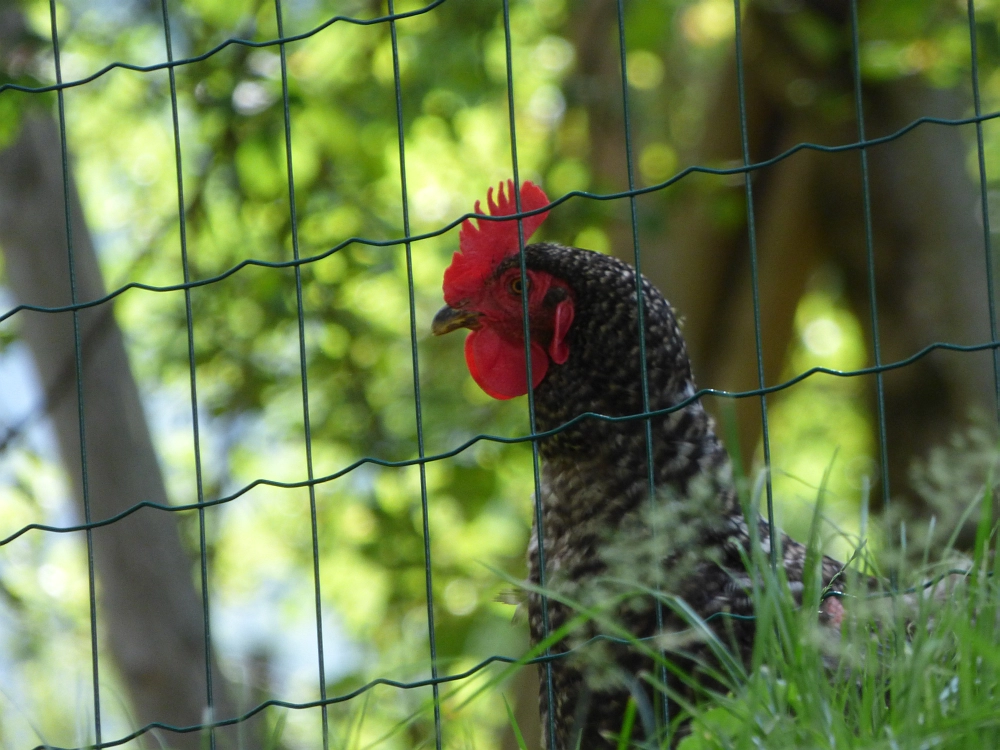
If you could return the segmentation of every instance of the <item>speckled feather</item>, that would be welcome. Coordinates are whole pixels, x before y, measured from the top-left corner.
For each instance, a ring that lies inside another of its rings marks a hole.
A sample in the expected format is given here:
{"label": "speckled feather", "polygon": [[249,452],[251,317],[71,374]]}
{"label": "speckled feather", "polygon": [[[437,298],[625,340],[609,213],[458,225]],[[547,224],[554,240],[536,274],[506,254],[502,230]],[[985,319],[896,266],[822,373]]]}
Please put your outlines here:
{"label": "speckled feather", "polygon": [[[539,442],[543,465],[541,496],[547,585],[558,591],[580,592],[582,586],[608,572],[603,547],[620,534],[634,533],[649,502],[646,435],[643,419],[621,422],[587,419]],[[525,247],[527,269],[545,271],[568,283],[574,297],[575,318],[567,339],[571,356],[563,365],[552,365],[535,392],[537,429],[548,432],[586,411],[619,417],[643,412],[635,270],[613,257],[551,243],[538,243]],[[729,458],[699,400],[677,411],[652,419],[654,477],[657,495],[686,498],[697,481],[708,487],[713,500],[689,511],[690,527],[683,550],[671,550],[662,562],[673,594],[681,595],[703,619],[719,611],[753,614],[742,555],[751,541],[734,489]],[[552,663],[556,749],[616,747],[608,737],[618,733],[629,694],[621,679],[592,685],[585,660],[561,659]],[[689,398],[696,390],[685,344],[673,309],[658,290],[643,279],[649,404],[652,411],[667,408]],[[793,591],[800,590],[806,548],[782,535],[783,566]],[[619,621],[636,637],[652,636],[657,631],[654,608],[622,608]],[[753,637],[753,622],[732,620],[718,631],[748,659]],[[652,670],[652,664],[626,647],[610,647],[619,676]],[[544,637],[540,596],[528,597],[531,637],[536,642]],[[550,629],[557,629],[575,614],[570,608],[549,599]],[[537,528],[528,551],[531,581],[539,583]],[[542,723],[545,728],[549,710],[544,669],[540,669]],[[824,584],[843,569],[836,560],[822,559]],[[672,562],[685,554],[695,565],[671,570]],[[766,523],[759,522],[761,545],[768,551]],[[665,630],[686,627],[666,614]],[[554,646],[555,653],[573,646],[569,638]]]}

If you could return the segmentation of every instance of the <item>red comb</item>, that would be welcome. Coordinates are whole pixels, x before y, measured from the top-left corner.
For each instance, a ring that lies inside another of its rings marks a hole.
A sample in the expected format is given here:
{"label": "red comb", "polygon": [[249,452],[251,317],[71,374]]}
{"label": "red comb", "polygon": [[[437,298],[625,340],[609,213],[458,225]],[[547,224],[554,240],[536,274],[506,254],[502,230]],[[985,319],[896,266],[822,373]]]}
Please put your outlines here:
{"label": "red comb", "polygon": [[[449,305],[456,304],[474,294],[499,262],[510,255],[519,252],[517,220],[503,221],[477,220],[478,229],[470,218],[462,223],[459,236],[459,251],[454,254],[451,265],[445,271],[443,288],[445,300]],[[507,180],[506,187],[501,182],[495,203],[492,186],[487,193],[487,202],[490,216],[504,216],[517,213],[512,180]],[[529,211],[546,206],[550,202],[542,189],[529,180],[521,185],[521,212]],[[548,215],[548,211],[526,217],[522,221],[525,242],[536,231]],[[475,202],[475,213],[484,214],[479,200]]]}

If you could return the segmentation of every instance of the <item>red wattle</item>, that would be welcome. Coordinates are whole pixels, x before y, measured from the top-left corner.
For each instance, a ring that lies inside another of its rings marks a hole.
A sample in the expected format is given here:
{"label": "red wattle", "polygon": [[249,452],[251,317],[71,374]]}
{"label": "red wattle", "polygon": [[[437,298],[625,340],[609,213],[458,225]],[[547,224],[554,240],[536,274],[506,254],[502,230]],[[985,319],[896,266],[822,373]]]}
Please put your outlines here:
{"label": "red wattle", "polygon": [[[485,327],[470,333],[465,342],[465,353],[467,365],[474,380],[487,394],[496,399],[504,400],[527,394],[528,389],[526,383],[525,349],[523,343],[513,343],[501,337],[492,329]],[[549,359],[543,347],[532,341],[531,350],[533,388],[537,386],[545,376],[549,365]]]}

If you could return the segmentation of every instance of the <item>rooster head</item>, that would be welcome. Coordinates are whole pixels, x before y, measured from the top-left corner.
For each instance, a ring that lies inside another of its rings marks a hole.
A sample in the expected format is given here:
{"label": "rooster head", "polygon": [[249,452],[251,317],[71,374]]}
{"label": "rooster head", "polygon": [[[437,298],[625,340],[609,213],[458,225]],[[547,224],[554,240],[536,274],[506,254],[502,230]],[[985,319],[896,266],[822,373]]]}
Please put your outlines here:
{"label": "rooster head", "polygon": [[[462,225],[459,236],[459,247],[444,275],[443,290],[446,305],[434,317],[432,332],[439,335],[461,328],[471,329],[465,343],[466,363],[475,382],[489,395],[498,399],[509,399],[528,393],[522,296],[526,289],[531,348],[532,389],[540,384],[552,364],[562,365],[571,354],[565,339],[574,317],[573,295],[568,285],[548,272],[527,267],[525,279],[521,276],[517,220],[496,221],[467,219]],[[486,192],[489,216],[508,216],[516,213],[514,184],[509,180],[500,185],[494,201],[493,187]],[[522,213],[547,206],[549,201],[542,189],[528,180],[521,186],[520,205]],[[549,213],[542,212],[522,219],[524,239],[530,238]],[[474,212],[485,215],[478,200]]]}

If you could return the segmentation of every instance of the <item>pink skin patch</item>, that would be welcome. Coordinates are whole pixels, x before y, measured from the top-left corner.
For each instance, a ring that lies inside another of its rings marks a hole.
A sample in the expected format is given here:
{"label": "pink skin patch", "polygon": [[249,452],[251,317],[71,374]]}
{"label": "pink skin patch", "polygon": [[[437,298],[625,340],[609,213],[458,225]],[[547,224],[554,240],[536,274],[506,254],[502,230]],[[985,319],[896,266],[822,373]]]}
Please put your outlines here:
{"label": "pink skin patch", "polygon": [[839,631],[845,615],[845,610],[839,598],[835,596],[831,596],[822,601],[820,608],[820,621],[823,625],[835,628]]}
{"label": "pink skin patch", "polygon": [[569,347],[564,341],[574,317],[574,307],[571,300],[564,300],[557,305],[554,318],[554,328],[552,340],[549,347],[549,355],[556,364],[564,364],[569,356]]}

